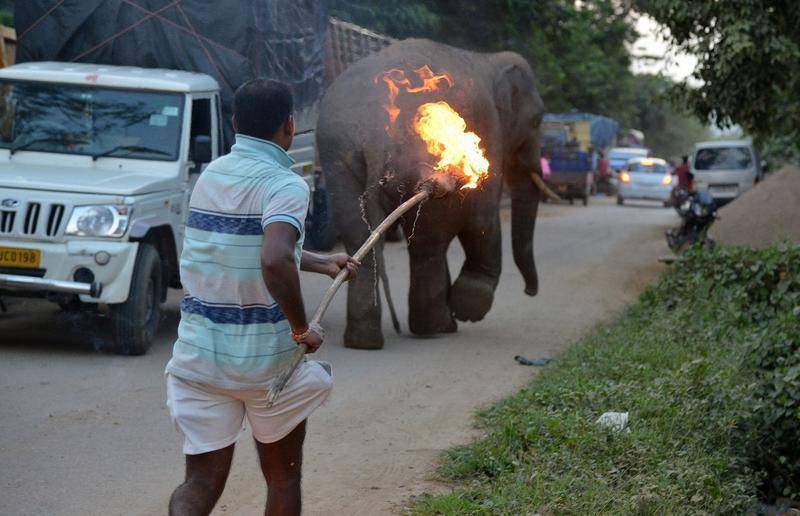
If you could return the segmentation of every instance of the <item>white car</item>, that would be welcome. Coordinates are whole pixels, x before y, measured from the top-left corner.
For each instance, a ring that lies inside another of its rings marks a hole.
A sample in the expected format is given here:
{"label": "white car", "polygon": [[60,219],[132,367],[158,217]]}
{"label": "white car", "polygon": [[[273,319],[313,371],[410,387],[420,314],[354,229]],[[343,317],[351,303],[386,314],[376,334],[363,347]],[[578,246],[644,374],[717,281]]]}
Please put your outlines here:
{"label": "white car", "polygon": [[608,159],[609,167],[612,173],[617,174],[625,167],[630,159],[637,158],[644,158],[648,156],[650,151],[646,148],[636,147],[618,147],[608,150]]}
{"label": "white car", "polygon": [[666,162],[662,159],[656,158],[634,158],[629,160],[625,167],[618,175],[619,182],[618,189],[617,204],[622,205],[626,200],[639,199],[661,201],[666,207],[670,199],[673,186],[673,177]]}

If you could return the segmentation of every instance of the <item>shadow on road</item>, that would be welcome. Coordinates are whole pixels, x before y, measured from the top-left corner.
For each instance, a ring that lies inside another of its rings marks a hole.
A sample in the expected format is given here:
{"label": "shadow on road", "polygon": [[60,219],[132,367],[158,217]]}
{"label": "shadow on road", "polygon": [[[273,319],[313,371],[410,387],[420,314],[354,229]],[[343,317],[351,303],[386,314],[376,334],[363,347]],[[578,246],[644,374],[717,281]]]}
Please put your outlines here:
{"label": "shadow on road", "polygon": [[671,209],[664,206],[663,203],[658,202],[638,201],[632,201],[626,200],[624,205],[618,205],[618,208],[623,209],[643,209],[664,210]]}
{"label": "shadow on road", "polygon": [[[11,299],[5,298],[8,312],[0,313],[0,349],[4,351],[16,351],[49,353],[56,352],[71,354],[113,353],[113,342],[109,317],[101,314],[65,311],[46,301],[22,299]],[[177,307],[165,306],[162,311],[157,340],[171,338],[175,335],[180,313]]]}

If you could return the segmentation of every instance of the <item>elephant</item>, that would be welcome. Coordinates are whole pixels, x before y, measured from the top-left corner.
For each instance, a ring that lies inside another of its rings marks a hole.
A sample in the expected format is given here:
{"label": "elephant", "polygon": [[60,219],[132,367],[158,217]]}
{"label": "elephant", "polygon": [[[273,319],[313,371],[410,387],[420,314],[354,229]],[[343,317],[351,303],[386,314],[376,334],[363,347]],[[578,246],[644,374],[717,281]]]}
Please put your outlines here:
{"label": "elephant", "polygon": [[[429,200],[402,220],[402,229],[409,240],[410,277],[408,322],[411,333],[426,336],[457,331],[457,321],[480,321],[490,310],[501,271],[501,228],[499,207],[504,179],[511,195],[513,257],[524,281],[524,293],[534,297],[538,291],[538,277],[533,252],[533,235],[541,192],[531,174],[541,175],[539,135],[544,106],[536,87],[533,69],[521,55],[511,52],[485,54],[467,51],[424,39],[406,39],[353,63],[330,85],[320,104],[316,136],[320,162],[332,209],[333,221],[349,254],[355,252],[376,225],[414,191],[436,160],[429,154],[423,141],[411,129],[416,110],[422,103],[445,101],[465,119],[468,131],[475,131],[490,163],[488,177],[474,190],[461,189],[445,197]],[[381,242],[362,264],[359,276],[348,285],[345,347],[377,350],[383,347],[378,279],[385,273]],[[467,257],[456,280],[452,284],[446,257],[448,246],[457,236]],[[420,91],[426,65],[432,74],[447,73],[449,80],[432,81],[438,91]],[[386,73],[407,77],[407,87],[392,95]]]}

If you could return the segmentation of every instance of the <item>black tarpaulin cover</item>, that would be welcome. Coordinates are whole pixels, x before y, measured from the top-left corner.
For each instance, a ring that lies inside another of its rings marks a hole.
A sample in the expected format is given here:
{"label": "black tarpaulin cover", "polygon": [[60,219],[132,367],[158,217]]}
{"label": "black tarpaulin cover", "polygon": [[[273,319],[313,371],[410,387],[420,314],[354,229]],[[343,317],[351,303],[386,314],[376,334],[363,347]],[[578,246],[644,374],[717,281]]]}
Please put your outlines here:
{"label": "black tarpaulin cover", "polygon": [[[232,95],[237,87],[251,78],[262,76],[281,80],[291,85],[295,98],[299,129],[308,128],[315,116],[315,106],[323,89],[324,44],[327,16],[320,0],[27,0],[15,2],[15,23],[18,37],[17,62],[52,60],[175,69],[208,73],[220,83],[226,125],[230,119]],[[226,140],[231,143],[231,127],[226,127]]]}

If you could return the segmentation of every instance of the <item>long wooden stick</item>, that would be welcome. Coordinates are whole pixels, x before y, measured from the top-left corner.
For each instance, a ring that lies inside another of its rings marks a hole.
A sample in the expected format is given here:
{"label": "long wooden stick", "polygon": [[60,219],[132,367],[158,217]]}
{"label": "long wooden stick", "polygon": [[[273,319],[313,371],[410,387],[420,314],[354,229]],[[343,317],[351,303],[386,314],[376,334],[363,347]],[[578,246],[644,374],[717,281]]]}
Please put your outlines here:
{"label": "long wooden stick", "polygon": [[[403,203],[386,217],[372,232],[364,243],[352,257],[360,261],[371,251],[381,238],[395,222],[413,207],[427,199],[432,195],[433,187],[423,183],[419,192]],[[274,382],[268,393],[267,408],[273,405],[307,352],[306,344],[299,344],[290,361]],[[312,318],[310,324],[319,324],[339,288],[345,282],[348,275],[348,270],[343,268],[325,293]]]}

